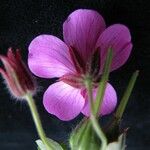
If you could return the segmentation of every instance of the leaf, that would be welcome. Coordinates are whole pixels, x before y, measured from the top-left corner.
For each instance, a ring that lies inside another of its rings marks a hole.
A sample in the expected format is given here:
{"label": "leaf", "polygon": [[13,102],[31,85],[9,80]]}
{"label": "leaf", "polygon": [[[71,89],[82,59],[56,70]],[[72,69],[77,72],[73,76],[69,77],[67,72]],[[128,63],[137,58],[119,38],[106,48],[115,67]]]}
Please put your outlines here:
{"label": "leaf", "polygon": [[[47,137],[48,141],[53,148],[50,149],[52,150],[63,150],[63,149],[60,144],[53,140],[49,138],[48,139]],[[35,141],[37,142],[36,143],[38,146],[38,150],[46,150],[46,148],[42,141],[39,139]]]}

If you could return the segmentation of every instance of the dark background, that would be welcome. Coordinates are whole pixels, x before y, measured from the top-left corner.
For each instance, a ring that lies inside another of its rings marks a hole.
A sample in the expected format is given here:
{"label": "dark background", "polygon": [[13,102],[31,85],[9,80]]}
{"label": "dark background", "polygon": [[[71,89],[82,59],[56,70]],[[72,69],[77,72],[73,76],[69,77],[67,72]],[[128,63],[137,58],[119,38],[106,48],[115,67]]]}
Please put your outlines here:
{"label": "dark background", "polygon": [[[123,126],[130,127],[127,138],[127,143],[128,145],[127,150],[148,150],[150,147],[150,106],[150,87],[149,89],[150,81],[150,5],[147,0],[72,0],[9,0],[0,1],[0,53],[5,55],[8,47],[21,48],[24,59],[27,62],[28,46],[32,39],[38,35],[46,33],[54,35],[62,38],[62,24],[69,14],[76,9],[83,8],[88,8],[96,10],[102,14],[108,26],[115,23],[121,23],[126,25],[131,29],[132,39],[134,45],[132,53],[127,63],[122,67],[110,74],[110,81],[117,91],[118,93],[118,98],[120,98],[124,91],[130,76],[136,69],[140,69],[140,75],[137,82],[129,102],[123,118]],[[25,102],[12,99],[3,83],[3,79],[0,77],[0,150],[36,150],[36,146],[34,142],[38,137],[28,108]],[[44,109],[42,102],[42,96],[44,91],[52,82],[52,80],[38,79],[38,83],[40,87],[40,92],[35,96],[37,105],[42,119],[43,125],[46,130],[48,136],[60,142],[66,141],[66,139],[72,129],[82,117],[81,115],[71,122],[63,122],[54,117],[49,115]]]}

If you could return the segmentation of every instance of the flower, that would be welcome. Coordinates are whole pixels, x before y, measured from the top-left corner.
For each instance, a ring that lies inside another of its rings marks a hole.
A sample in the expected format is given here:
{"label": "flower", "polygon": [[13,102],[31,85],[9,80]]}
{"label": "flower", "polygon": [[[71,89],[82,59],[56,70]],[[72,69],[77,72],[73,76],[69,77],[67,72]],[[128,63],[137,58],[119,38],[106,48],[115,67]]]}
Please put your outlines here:
{"label": "flower", "polygon": [[0,68],[0,72],[5,80],[8,87],[13,96],[20,99],[20,98],[24,98],[24,96],[28,93],[33,93],[35,89],[35,85],[31,76],[25,65],[22,60],[19,49],[18,51],[17,49],[16,52],[13,52],[11,48],[9,48],[7,54],[7,56],[0,55],[0,59],[2,62],[5,68],[5,69]]}
{"label": "flower", "polygon": [[[49,86],[49,87],[44,94],[43,101],[44,106],[47,111],[51,114],[55,115],[60,119],[65,121],[70,120],[74,118],[81,112],[88,117],[90,113],[88,105],[89,105],[88,99],[83,82],[85,77],[88,75],[92,76],[94,88],[93,92],[96,93],[97,89],[97,83],[99,82],[102,72],[107,52],[110,47],[113,49],[113,58],[111,67],[111,71],[115,70],[124,64],[128,58],[130,54],[132,48],[131,37],[130,33],[127,27],[123,25],[119,24],[114,24],[107,28],[106,27],[104,20],[101,15],[97,12],[93,10],[80,9],[71,13],[63,25],[63,32],[64,42],[58,38],[54,36],[50,35],[41,35],[37,37],[33,40],[29,46],[29,50],[28,63],[30,70],[37,76],[45,78],[49,78],[58,77],[59,81]],[[105,115],[111,113],[114,109],[117,103],[117,98],[116,93],[114,89],[109,82],[106,88],[100,113],[101,115]]]}

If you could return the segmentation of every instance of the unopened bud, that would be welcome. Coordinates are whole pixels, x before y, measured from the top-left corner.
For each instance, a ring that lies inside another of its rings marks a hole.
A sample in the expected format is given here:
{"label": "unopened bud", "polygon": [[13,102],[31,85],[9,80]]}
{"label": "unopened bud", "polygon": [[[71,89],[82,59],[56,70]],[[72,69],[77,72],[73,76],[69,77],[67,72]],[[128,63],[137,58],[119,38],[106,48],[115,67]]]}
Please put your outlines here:
{"label": "unopened bud", "polygon": [[35,84],[31,75],[27,69],[21,57],[20,53],[21,52],[17,49],[14,53],[11,48],[9,48],[7,54],[7,56],[0,55],[0,60],[1,60],[3,64],[5,69],[0,68],[0,72],[5,80],[8,87],[13,96],[15,96],[17,98],[24,98],[25,95],[29,93],[32,94],[35,92]]}

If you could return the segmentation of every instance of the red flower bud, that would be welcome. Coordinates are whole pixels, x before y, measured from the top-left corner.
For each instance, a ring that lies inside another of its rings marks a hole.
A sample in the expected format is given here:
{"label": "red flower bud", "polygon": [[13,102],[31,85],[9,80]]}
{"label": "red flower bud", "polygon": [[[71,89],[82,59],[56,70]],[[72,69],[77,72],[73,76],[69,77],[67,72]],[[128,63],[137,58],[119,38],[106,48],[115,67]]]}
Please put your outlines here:
{"label": "red flower bud", "polygon": [[5,69],[0,68],[0,72],[5,80],[8,87],[10,91],[13,95],[14,96],[18,98],[22,98],[28,93],[34,93],[35,89],[35,84],[31,75],[27,69],[21,57],[20,53],[21,52],[17,49],[14,53],[11,48],[9,48],[7,54],[7,56],[0,55],[0,60],[1,60],[3,64]]}

